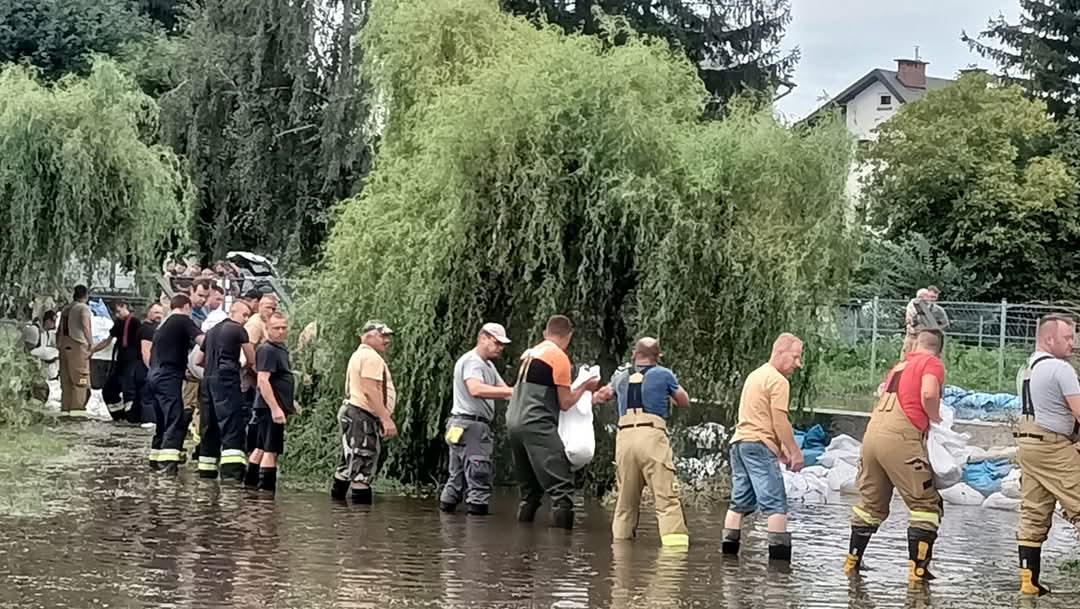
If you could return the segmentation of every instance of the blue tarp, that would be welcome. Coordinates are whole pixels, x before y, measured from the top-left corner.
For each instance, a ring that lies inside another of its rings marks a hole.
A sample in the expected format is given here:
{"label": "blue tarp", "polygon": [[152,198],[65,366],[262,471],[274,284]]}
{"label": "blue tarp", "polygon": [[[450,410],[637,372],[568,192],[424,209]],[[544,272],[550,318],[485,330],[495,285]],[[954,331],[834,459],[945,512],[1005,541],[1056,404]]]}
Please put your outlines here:
{"label": "blue tarp", "polygon": [[827,433],[821,425],[816,425],[805,431],[799,430],[794,430],[795,440],[802,451],[804,459],[804,465],[808,467],[816,464],[819,457],[822,455],[829,443],[829,438]]}
{"label": "blue tarp", "polygon": [[963,482],[986,496],[1001,491],[1002,481],[1011,472],[1013,466],[1008,459],[993,459],[965,465],[963,472]]}
{"label": "blue tarp", "polygon": [[111,318],[108,308],[101,299],[89,301],[88,305],[91,310],[93,316]]}
{"label": "blue tarp", "polygon": [[946,385],[943,390],[942,400],[944,404],[954,409],[956,419],[989,421],[996,420],[1004,420],[1020,412],[1020,398],[1014,394],[1006,393],[985,393],[967,390],[958,387]]}

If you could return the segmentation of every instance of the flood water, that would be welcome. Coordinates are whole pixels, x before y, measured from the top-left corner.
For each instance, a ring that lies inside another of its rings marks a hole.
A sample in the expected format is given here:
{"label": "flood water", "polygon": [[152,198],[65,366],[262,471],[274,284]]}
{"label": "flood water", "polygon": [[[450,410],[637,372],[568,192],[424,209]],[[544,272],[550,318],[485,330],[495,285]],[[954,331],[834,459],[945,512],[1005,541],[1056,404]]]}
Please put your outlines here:
{"label": "flood water", "polygon": [[848,509],[843,506],[796,506],[793,512],[794,560],[789,573],[766,566],[763,521],[744,536],[743,557],[728,561],[719,552],[724,507],[686,513],[693,546],[686,552],[661,551],[653,519],[645,517],[638,542],[611,544],[608,512],[600,503],[584,502],[573,532],[515,523],[513,496],[499,496],[488,518],[440,514],[431,500],[379,497],[372,508],[336,505],[323,493],[281,490],[274,500],[261,500],[239,488],[198,481],[190,467],[176,480],[156,478],[142,463],[148,432],[93,422],[63,423],[56,431],[69,439],[73,455],[61,464],[26,475],[52,477],[45,514],[26,518],[0,514],[0,606],[28,608],[219,608],[548,607],[571,608],[606,607],[854,608],[919,607],[935,608],[1080,607],[1080,576],[1067,576],[1056,568],[1064,560],[1080,558],[1080,546],[1072,529],[1059,519],[1044,552],[1044,579],[1056,593],[1038,600],[1021,600],[1015,592],[1015,514],[974,508],[948,508],[933,568],[938,577],[927,590],[907,590],[903,511],[874,538],[866,563],[875,569],[851,581],[840,570],[846,550]]}

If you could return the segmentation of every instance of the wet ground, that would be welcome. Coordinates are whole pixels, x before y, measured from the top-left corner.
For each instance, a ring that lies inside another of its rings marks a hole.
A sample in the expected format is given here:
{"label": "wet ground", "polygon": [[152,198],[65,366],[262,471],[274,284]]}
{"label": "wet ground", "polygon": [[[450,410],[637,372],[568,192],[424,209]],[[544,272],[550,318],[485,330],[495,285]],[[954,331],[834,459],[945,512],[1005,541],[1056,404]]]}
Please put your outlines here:
{"label": "wet ground", "polygon": [[489,518],[439,514],[430,500],[379,497],[373,509],[334,505],[325,494],[281,490],[275,500],[261,500],[241,489],[200,482],[190,470],[175,480],[159,479],[143,468],[143,448],[148,445],[147,431],[87,421],[62,424],[58,430],[75,448],[67,458],[41,471],[25,471],[25,477],[51,479],[43,488],[45,513],[32,516],[0,515],[0,606],[28,608],[210,608],[577,607],[883,608],[890,607],[980,608],[1017,607],[1080,608],[1080,575],[1068,576],[1056,568],[1065,560],[1080,558],[1080,544],[1069,526],[1058,520],[1045,551],[1046,580],[1057,594],[1037,600],[1020,600],[1015,593],[1015,514],[981,509],[950,509],[946,517],[934,567],[939,578],[927,590],[909,591],[904,580],[906,553],[902,521],[889,524],[874,540],[867,560],[874,570],[851,582],[840,573],[847,540],[847,510],[840,506],[798,506],[793,513],[795,556],[790,573],[767,567],[762,527],[746,534],[741,561],[726,560],[718,553],[723,511],[687,513],[693,543],[688,552],[665,552],[658,548],[655,524],[648,518],[637,542],[611,544],[608,512],[596,502],[582,505],[573,533],[513,522],[513,497],[499,497]]}

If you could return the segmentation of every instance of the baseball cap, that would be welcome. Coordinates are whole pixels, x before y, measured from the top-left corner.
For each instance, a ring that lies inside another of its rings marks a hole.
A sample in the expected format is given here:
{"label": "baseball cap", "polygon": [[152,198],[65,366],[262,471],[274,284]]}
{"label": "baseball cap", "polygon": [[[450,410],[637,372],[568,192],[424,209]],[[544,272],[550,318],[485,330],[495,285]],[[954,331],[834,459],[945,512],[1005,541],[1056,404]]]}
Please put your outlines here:
{"label": "baseball cap", "polygon": [[360,332],[361,335],[366,334],[372,331],[377,331],[383,335],[391,335],[395,332],[385,323],[378,320],[370,320],[365,323]]}
{"label": "baseball cap", "polygon": [[256,288],[252,288],[243,294],[243,299],[248,300],[259,300],[263,296],[263,292]]}
{"label": "baseball cap", "polygon": [[487,323],[482,326],[481,331],[492,336],[499,342],[503,344],[508,344],[512,342],[507,336],[505,328],[501,324],[495,323]]}

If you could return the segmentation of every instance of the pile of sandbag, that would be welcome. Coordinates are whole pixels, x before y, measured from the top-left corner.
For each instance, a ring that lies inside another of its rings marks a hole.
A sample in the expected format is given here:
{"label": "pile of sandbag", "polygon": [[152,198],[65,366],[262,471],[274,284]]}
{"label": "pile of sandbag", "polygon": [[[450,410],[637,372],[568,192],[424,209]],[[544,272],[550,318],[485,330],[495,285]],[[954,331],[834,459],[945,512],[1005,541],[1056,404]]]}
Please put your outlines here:
{"label": "pile of sandbag", "polygon": [[[986,450],[968,445],[971,436],[952,430],[955,413],[950,407],[942,406],[942,423],[932,425],[927,440],[928,455],[935,474],[935,482],[944,501],[949,504],[979,506],[995,509],[1018,509],[1020,496],[1019,471],[1010,460],[1015,456],[1015,447]],[[842,494],[857,494],[857,478],[861,443],[850,436],[841,435],[832,439],[813,465],[809,465],[799,472],[784,471],[785,486],[789,500],[807,503],[834,503],[842,501]]]}

